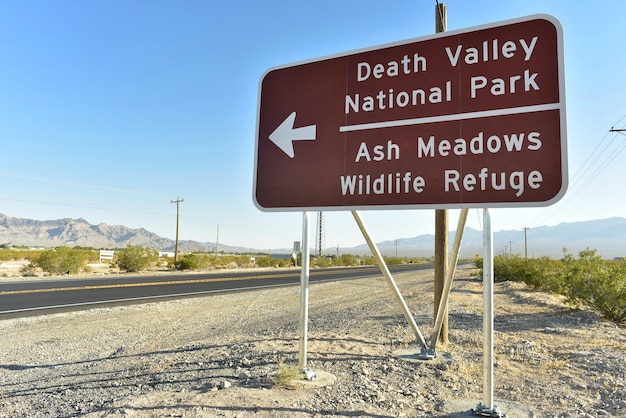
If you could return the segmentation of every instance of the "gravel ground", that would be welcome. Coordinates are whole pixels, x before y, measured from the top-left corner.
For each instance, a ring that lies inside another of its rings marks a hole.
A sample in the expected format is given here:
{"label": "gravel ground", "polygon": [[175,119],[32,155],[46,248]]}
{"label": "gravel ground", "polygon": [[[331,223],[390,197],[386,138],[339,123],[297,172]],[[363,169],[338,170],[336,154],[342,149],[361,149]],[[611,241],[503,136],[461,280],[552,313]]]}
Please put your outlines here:
{"label": "gravel ground", "polygon": [[[308,366],[319,374],[319,381],[290,388],[277,387],[272,380],[280,364],[298,365],[299,288],[294,287],[39,316],[0,321],[2,348],[0,355],[0,417],[326,417],[454,417],[461,403],[476,405],[482,398],[482,285],[471,268],[459,270],[450,300],[450,344],[438,349],[438,362],[406,362],[393,355],[399,350],[416,347],[414,337],[383,278],[310,285]],[[626,416],[626,330],[603,320],[591,311],[568,309],[561,299],[509,282],[495,285],[495,404],[510,417],[575,417]],[[429,336],[432,324],[432,273],[402,274],[395,278],[424,335]]]}

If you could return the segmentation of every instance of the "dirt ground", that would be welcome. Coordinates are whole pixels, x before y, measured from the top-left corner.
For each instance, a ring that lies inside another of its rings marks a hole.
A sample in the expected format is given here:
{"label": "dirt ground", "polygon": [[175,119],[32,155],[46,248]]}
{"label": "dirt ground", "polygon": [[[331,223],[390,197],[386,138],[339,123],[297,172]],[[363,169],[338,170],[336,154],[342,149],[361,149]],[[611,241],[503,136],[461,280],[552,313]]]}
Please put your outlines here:
{"label": "dirt ground", "polygon": [[[276,386],[275,379],[281,363],[294,368],[298,364],[300,288],[293,287],[38,316],[0,321],[3,345],[0,354],[0,417],[72,416],[99,417],[325,417],[426,417],[465,416],[483,397],[482,344],[482,284],[473,268],[460,268],[454,282],[449,306],[450,344],[438,347],[438,361],[412,362],[398,358],[399,350],[420,348],[383,277],[311,285],[307,363],[320,379],[288,387]],[[570,309],[561,298],[532,290],[519,283],[495,284],[495,372],[494,381],[495,405],[509,417],[575,417],[626,416],[626,330],[603,320],[591,311]],[[433,321],[432,272],[401,274],[395,279],[418,325],[428,341]]]}

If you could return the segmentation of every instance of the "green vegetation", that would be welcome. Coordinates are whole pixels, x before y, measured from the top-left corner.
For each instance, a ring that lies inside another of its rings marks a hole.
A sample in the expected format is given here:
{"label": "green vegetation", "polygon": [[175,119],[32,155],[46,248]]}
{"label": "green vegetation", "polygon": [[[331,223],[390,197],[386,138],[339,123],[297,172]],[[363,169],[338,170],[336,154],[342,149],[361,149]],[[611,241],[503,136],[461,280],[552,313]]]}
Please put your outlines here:
{"label": "green vegetation", "polygon": [[32,262],[38,258],[41,253],[41,250],[24,249],[20,248],[13,248],[5,247],[0,249],[0,261],[4,261],[19,260],[25,259]]}
{"label": "green vegetation", "polygon": [[[50,249],[43,250],[18,247],[10,247],[2,245],[4,246],[0,246],[0,261],[22,260],[24,259],[33,262],[39,258],[44,251],[49,251]],[[78,251],[86,257],[86,262],[90,262],[95,263],[99,261],[99,250],[84,247],[80,247],[72,247],[71,250]],[[61,248],[70,248],[68,247],[58,247]]]}
{"label": "green vegetation", "polygon": [[137,246],[129,245],[125,248],[116,252],[114,261],[120,269],[129,272],[137,272],[148,268],[155,264],[158,260],[158,250],[145,248]]}
{"label": "green vegetation", "polygon": [[[554,260],[546,257],[538,259],[525,259],[518,257],[494,257],[494,278],[496,282],[507,281],[518,281],[523,282],[532,287],[545,291],[565,295],[571,306],[576,307],[584,305],[596,310],[604,318],[619,324],[626,325],[626,261],[619,262],[603,260],[594,250],[587,249],[580,252],[577,258],[564,250],[564,257],[560,260]],[[477,260],[477,266],[482,269],[482,260]]]}
{"label": "green vegetation", "polygon": [[295,389],[296,387],[294,381],[304,379],[304,374],[296,366],[288,365],[281,361],[278,364],[277,370],[270,380],[274,383],[274,385],[280,388],[291,389]]}
{"label": "green vegetation", "polygon": [[[181,255],[177,261],[170,260],[169,265],[178,270],[213,269],[250,267],[261,267],[265,268],[270,267],[277,268],[294,266],[294,259],[273,258],[266,254],[227,255],[223,254],[216,255],[211,253],[201,252],[195,252]],[[321,268],[341,266],[375,265],[374,257],[361,257],[349,254],[343,254],[338,257],[331,256],[311,257],[310,267],[314,268]],[[390,257],[385,259],[387,264],[419,263],[427,260],[414,258],[400,258]],[[301,254],[298,254],[297,264],[299,267],[302,263]]]}
{"label": "green vegetation", "polygon": [[[255,260],[254,264],[259,267],[286,267],[294,265],[293,260],[289,259],[274,259],[267,255],[263,255],[261,256],[255,256]],[[300,263],[301,259],[298,259],[298,263]]]}
{"label": "green vegetation", "polygon": [[[311,261],[311,266],[320,268],[324,267],[347,266],[374,265],[377,263],[374,258],[370,256],[362,257],[349,254],[343,254],[338,257],[331,257],[325,256],[313,258]],[[383,257],[387,265],[420,263],[426,261],[425,259],[409,258]]]}
{"label": "green vegetation", "polygon": [[341,256],[335,259],[336,265],[341,266],[352,266],[359,265],[360,261],[360,258],[350,254],[342,254]]}
{"label": "green vegetation", "polygon": [[257,266],[260,261],[262,263],[264,258],[270,257],[254,257],[250,255],[235,255],[207,253],[199,251],[181,255],[177,261],[170,260],[169,265],[178,270],[213,269],[252,267],[256,263],[252,259],[256,260]]}
{"label": "green vegetation", "polygon": [[76,274],[86,270],[86,265],[90,257],[90,250],[78,249],[67,247],[56,247],[58,248],[49,249],[38,252],[37,257],[30,262],[35,267],[39,267],[44,271],[55,275]]}
{"label": "green vegetation", "polygon": [[173,265],[176,270],[190,270],[197,269],[198,265],[197,260],[196,260],[188,255],[185,255],[184,257],[177,261],[173,262]]}
{"label": "green vegetation", "polygon": [[565,267],[563,280],[566,284],[565,293],[573,305],[581,304],[592,306],[606,319],[619,323],[626,324],[626,262],[608,262],[603,260],[597,255],[595,250],[587,250],[581,252],[578,259],[574,259],[571,255],[566,255],[562,261]]}
{"label": "green vegetation", "polygon": [[[293,260],[273,258],[266,254],[217,254],[198,251],[180,255],[175,263],[172,257],[166,258],[164,262],[171,268],[179,270],[214,269],[252,267],[272,267],[276,268],[294,266]],[[156,263],[156,252],[152,250],[146,250],[142,247],[129,245],[127,248],[115,249],[115,260],[118,267],[123,270],[129,271],[138,271],[149,267]],[[375,259],[370,256],[363,257],[350,254],[343,254],[337,257],[333,256],[311,257],[311,267],[318,268],[341,266],[375,265]],[[38,259],[42,255],[42,250],[8,247],[0,247],[0,261],[5,261],[26,259],[32,262]],[[86,257],[86,263],[97,263],[99,259],[99,250],[90,248],[77,247],[71,249],[79,252]],[[389,265],[427,262],[429,259],[385,257],[385,261]],[[297,265],[302,265],[301,254],[298,254]]]}
{"label": "green vegetation", "polygon": [[[176,262],[170,257],[159,258],[156,250],[130,245],[125,248],[116,248],[113,264],[121,270],[129,272],[136,272],[150,268],[167,266],[167,268],[179,270],[203,270],[244,268],[248,267],[275,268],[290,267],[294,266],[294,259],[274,258],[267,254],[218,254],[198,251],[191,253],[180,254]],[[14,260],[27,260],[31,263],[22,270],[22,275],[36,275],[36,268],[39,267],[45,271],[54,274],[75,274],[81,271],[88,272],[90,268],[87,263],[99,263],[99,250],[85,247],[62,247],[45,250],[0,246],[0,262]],[[372,256],[365,257],[348,254],[343,254],[337,257],[331,256],[312,257],[310,263],[311,268],[322,268],[344,266],[352,266],[375,265],[375,260]],[[429,262],[424,258],[407,258],[385,257],[386,263],[390,265]],[[297,265],[302,266],[301,254],[298,254]]]}

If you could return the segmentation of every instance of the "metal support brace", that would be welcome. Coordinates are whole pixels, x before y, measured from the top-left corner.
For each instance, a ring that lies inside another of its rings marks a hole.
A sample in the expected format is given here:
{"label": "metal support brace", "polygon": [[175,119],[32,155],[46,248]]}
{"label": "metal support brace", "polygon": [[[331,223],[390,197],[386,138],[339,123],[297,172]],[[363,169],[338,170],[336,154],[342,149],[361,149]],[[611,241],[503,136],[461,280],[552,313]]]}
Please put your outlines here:
{"label": "metal support brace", "polygon": [[377,263],[388,283],[402,310],[404,315],[415,335],[424,349],[427,349],[427,345],[424,338],[417,325],[392,276],[383,258],[375,244],[371,238],[368,231],[363,222],[358,211],[353,210],[352,212],[353,216],[359,227]]}

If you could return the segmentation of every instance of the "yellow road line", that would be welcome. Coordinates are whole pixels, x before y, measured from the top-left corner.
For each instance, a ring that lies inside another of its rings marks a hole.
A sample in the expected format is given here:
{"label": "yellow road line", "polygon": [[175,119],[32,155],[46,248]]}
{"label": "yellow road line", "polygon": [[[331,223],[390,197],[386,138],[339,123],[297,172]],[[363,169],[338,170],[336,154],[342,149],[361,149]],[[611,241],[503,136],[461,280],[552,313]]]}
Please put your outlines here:
{"label": "yellow road line", "polygon": [[33,289],[9,291],[4,291],[0,292],[0,295],[10,295],[36,293],[41,293],[63,291],[91,290],[100,289],[136,287],[168,285],[187,284],[193,284],[213,282],[232,281],[237,281],[250,279],[271,278],[280,278],[280,275],[267,275],[265,276],[254,276],[239,278],[221,278],[199,279],[165,281],[151,282],[129,283],[121,283],[97,285],[79,286],[74,286],[51,288]]}
{"label": "yellow road line", "polygon": [[[96,285],[80,286],[34,289],[7,291],[0,291],[0,296],[36,293],[44,293],[64,291],[94,290],[99,289],[127,288],[132,287],[157,286],[164,285],[193,284],[213,282],[234,281],[238,281],[254,279],[285,278],[294,277],[288,273],[280,273],[278,274],[260,275],[240,277],[223,277],[217,278],[195,279],[151,282],[131,283],[123,283]],[[337,273],[337,269],[332,271],[317,271],[315,275],[321,275]]]}

